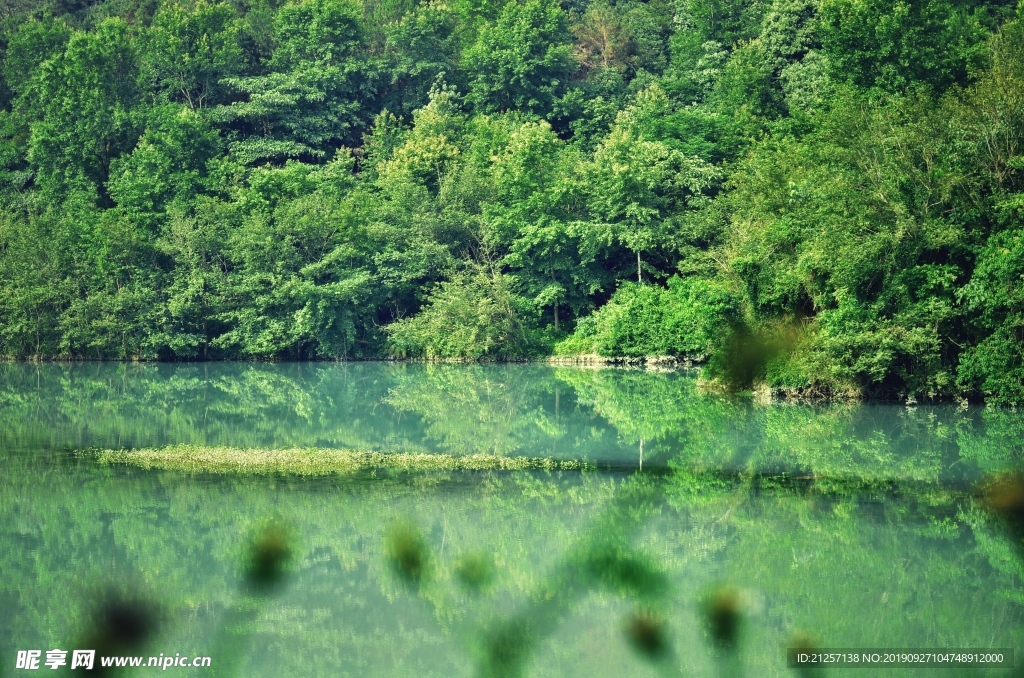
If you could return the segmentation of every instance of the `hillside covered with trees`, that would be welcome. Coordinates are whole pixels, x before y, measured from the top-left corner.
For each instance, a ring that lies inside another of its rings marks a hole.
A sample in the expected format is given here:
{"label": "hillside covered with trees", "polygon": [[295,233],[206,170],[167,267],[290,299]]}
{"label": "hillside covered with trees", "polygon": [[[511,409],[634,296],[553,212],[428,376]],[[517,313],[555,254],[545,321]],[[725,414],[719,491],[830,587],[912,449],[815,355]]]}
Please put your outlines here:
{"label": "hillside covered with trees", "polygon": [[974,0],[633,0],[226,0],[3,0],[0,36],[0,354],[12,358],[159,359],[317,359],[397,357],[512,359],[558,354],[673,355],[709,361],[709,375],[737,389],[761,382],[793,393],[1024,401],[1024,23],[1014,2]]}

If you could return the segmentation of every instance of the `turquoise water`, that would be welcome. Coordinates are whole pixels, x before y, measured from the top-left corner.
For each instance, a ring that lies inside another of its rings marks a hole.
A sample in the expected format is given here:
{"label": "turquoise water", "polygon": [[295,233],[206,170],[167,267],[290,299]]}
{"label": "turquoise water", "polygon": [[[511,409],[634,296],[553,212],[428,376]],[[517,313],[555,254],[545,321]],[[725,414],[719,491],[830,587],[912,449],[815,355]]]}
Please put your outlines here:
{"label": "turquoise water", "polygon": [[[992,473],[1018,466],[1024,438],[1024,415],[1008,410],[947,406],[762,404],[702,394],[693,371],[598,370],[531,365],[431,366],[408,364],[235,364],[168,365],[0,365],[0,675],[14,675],[17,649],[74,649],[94,632],[106,600],[131,598],[148,611],[150,632],[134,654],[209,655],[216,669],[170,668],[173,674],[275,676],[467,676],[491,673],[548,676],[696,675],[786,676],[785,647],[801,632],[830,647],[1021,647],[1021,566],[1016,544],[981,506],[974,488]],[[478,452],[588,460],[596,469],[583,472],[368,472],[312,478],[189,473],[101,464],[86,449],[171,445],[179,443],[260,448],[311,446],[460,454]],[[246,547],[271,517],[286,525],[293,554],[278,587],[254,596],[244,581]],[[742,619],[735,656],[715,647],[700,600],[722,586],[735,590]],[[388,561],[388,536],[397,524],[410,524],[423,541],[425,575],[412,584]],[[641,609],[658,619],[666,650],[652,659],[630,644],[630,619]],[[468,557],[487,564],[484,586],[467,586],[458,573]],[[1009,671],[971,669],[965,675],[1009,675]]]}

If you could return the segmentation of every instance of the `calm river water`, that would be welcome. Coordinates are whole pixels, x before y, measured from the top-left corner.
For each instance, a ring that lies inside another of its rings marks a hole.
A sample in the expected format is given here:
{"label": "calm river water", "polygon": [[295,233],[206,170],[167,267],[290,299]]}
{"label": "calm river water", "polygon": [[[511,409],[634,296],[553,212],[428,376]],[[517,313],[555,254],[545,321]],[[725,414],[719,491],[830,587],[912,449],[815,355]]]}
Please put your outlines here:
{"label": "calm river water", "polygon": [[[77,649],[94,633],[103,599],[142,600],[152,629],[137,655],[209,655],[216,669],[169,668],[174,674],[260,676],[656,676],[789,676],[784,650],[800,634],[823,648],[1014,648],[1024,667],[1024,562],[1011,539],[980,505],[975,488],[993,473],[1018,466],[1024,453],[1024,414],[1009,410],[954,406],[762,404],[702,394],[695,373],[514,365],[499,366],[362,363],[174,365],[0,365],[0,676],[14,676],[17,650]],[[322,447],[461,455],[480,452],[591,462],[585,471],[370,472],[323,476],[200,474],[100,464],[93,449],[152,447],[186,443],[251,448]],[[279,587],[254,596],[243,580],[246,544],[271,517],[287,527],[294,555]],[[734,654],[716,645],[701,603],[713,591],[732,591],[742,618]],[[387,542],[397,524],[418,532],[423,543],[424,575],[411,584],[389,565]],[[641,612],[665,642],[660,652],[646,653],[633,645]],[[962,675],[1010,675],[1009,670],[970,670]],[[484,574],[466,584],[466,562]],[[907,675],[907,669],[865,675]]]}

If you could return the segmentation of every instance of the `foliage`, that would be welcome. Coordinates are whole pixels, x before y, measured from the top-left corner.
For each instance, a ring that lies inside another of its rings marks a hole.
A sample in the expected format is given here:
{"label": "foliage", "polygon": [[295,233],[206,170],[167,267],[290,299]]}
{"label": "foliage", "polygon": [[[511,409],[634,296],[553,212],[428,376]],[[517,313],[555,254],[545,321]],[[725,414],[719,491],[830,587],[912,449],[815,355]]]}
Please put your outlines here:
{"label": "foliage", "polygon": [[202,0],[191,6],[169,3],[161,7],[151,26],[149,41],[143,54],[140,79],[148,84],[150,89],[168,99],[186,104],[190,109],[201,109],[224,101],[227,96],[220,82],[226,77],[235,75],[242,56],[239,40],[239,22],[231,6],[224,2],[212,3]]}
{"label": "foliage", "polygon": [[575,333],[556,347],[556,352],[563,354],[591,353],[611,357],[678,356],[700,361],[705,360],[722,341],[721,333],[728,331],[731,325],[739,321],[739,299],[716,281],[692,277],[688,278],[672,277],[666,288],[629,282],[620,287],[605,306],[578,324]]}
{"label": "foliage", "polygon": [[375,67],[363,52],[358,5],[344,0],[311,0],[282,6],[274,20],[274,51],[268,65],[273,70],[267,74],[225,78],[223,82],[244,98],[216,109],[215,118],[227,126],[237,139],[232,145],[232,154],[242,163],[293,158],[321,158],[353,135],[351,129],[362,122],[363,108],[374,93]]}
{"label": "foliage", "polygon": [[465,52],[466,68],[475,75],[470,84],[469,99],[484,111],[522,110],[543,115],[550,111],[553,101],[564,89],[572,69],[572,50],[564,12],[555,4],[537,0],[506,2],[496,22],[482,27],[475,44]]}
{"label": "foliage", "polygon": [[1024,27],[1008,0],[677,0],[626,1],[472,0],[423,4],[403,0],[103,1],[7,4],[0,32],[0,353],[7,358],[183,359],[321,359],[398,356],[465,360],[534,358],[549,352],[712,357],[707,382],[804,394],[1024,402],[1019,258],[1024,197]]}
{"label": "foliage", "polygon": [[504,274],[480,269],[458,275],[451,280],[440,283],[439,288],[428,299],[428,303],[417,316],[395,322],[387,328],[394,351],[403,356],[420,356],[430,359],[512,358],[524,355],[529,351],[531,339],[524,319],[532,310],[511,292],[514,280]]}
{"label": "foliage", "polygon": [[940,88],[955,82],[966,83],[971,68],[976,68],[984,58],[984,36],[989,14],[1000,15],[1006,3],[945,2],[922,2],[910,3],[889,1],[851,2],[847,0],[825,0],[821,5],[821,40],[831,66],[839,77],[866,87],[876,86],[888,89],[902,89],[914,83],[925,83]]}

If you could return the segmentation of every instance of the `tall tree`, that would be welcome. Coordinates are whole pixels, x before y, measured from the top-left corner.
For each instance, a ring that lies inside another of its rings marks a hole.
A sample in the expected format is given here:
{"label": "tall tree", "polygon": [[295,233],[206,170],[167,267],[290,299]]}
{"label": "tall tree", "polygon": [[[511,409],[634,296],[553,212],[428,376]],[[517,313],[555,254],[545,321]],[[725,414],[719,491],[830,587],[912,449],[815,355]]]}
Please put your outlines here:
{"label": "tall tree", "polygon": [[215,109],[215,118],[226,124],[232,135],[231,152],[239,161],[250,164],[269,161],[280,162],[288,158],[319,159],[329,157],[338,146],[358,139],[363,126],[369,121],[368,105],[375,99],[378,63],[363,50],[359,5],[349,0],[309,0],[286,5],[279,10],[274,23],[276,46],[266,75],[225,78],[223,82],[241,96],[242,100]]}
{"label": "tall tree", "polygon": [[242,65],[242,51],[239,45],[239,22],[233,8],[226,3],[199,0],[189,5],[176,3],[164,4],[157,14],[147,35],[146,46],[141,58],[141,80],[160,97],[182,103],[193,109],[200,109],[225,102],[226,93],[221,83],[224,78],[237,75]]}
{"label": "tall tree", "polygon": [[27,114],[31,119],[28,158],[37,173],[38,183],[52,198],[60,199],[63,193],[70,190],[83,191],[106,203],[105,185],[111,164],[118,155],[134,147],[140,130],[131,112],[137,101],[138,50],[131,27],[120,18],[104,20],[93,32],[75,32],[70,38],[64,51],[40,65],[32,86],[34,90],[32,105]]}
{"label": "tall tree", "polygon": [[565,91],[569,77],[575,67],[571,39],[565,14],[557,5],[540,0],[513,1],[506,4],[497,20],[481,28],[477,41],[465,54],[465,64],[470,80],[469,100],[482,112],[522,110],[544,116],[548,115],[556,98]]}

